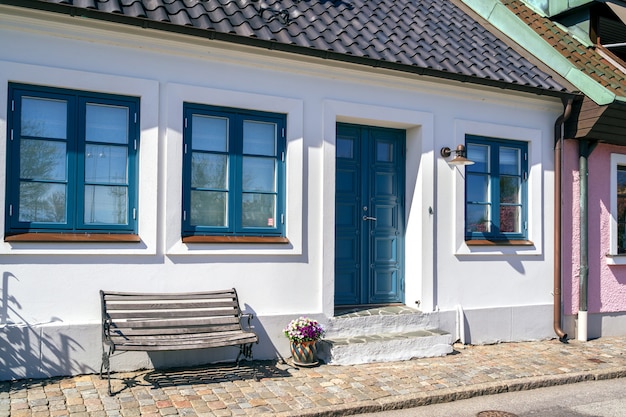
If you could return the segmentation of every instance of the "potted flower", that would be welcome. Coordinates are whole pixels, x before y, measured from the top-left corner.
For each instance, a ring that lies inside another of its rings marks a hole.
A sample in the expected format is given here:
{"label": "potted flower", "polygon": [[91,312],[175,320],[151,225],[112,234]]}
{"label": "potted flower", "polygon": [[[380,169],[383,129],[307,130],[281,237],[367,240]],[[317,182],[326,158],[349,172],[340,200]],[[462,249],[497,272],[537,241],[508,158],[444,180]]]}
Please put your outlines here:
{"label": "potted flower", "polygon": [[294,364],[301,366],[312,366],[318,363],[316,355],[316,342],[324,336],[324,330],[321,324],[315,320],[302,316],[291,321],[283,330],[285,335],[290,341],[290,348]]}

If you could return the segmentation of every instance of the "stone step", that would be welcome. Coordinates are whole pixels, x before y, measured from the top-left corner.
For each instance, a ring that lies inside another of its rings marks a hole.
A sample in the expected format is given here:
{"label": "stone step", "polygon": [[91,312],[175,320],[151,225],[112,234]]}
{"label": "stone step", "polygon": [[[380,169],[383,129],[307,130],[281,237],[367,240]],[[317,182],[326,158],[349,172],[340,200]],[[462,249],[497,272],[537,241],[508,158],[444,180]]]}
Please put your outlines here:
{"label": "stone step", "polygon": [[347,337],[326,338],[317,343],[317,355],[319,359],[328,364],[337,365],[351,365],[376,362],[385,362],[409,360],[415,358],[444,356],[452,352],[452,335],[437,329],[420,330],[401,332],[358,335]]}
{"label": "stone step", "polygon": [[327,339],[347,338],[356,336],[411,332],[421,330],[439,328],[439,317],[437,313],[423,313],[417,310],[409,308],[405,306],[385,306],[387,307],[363,309],[341,314],[329,319],[328,323],[325,324],[326,336]]}

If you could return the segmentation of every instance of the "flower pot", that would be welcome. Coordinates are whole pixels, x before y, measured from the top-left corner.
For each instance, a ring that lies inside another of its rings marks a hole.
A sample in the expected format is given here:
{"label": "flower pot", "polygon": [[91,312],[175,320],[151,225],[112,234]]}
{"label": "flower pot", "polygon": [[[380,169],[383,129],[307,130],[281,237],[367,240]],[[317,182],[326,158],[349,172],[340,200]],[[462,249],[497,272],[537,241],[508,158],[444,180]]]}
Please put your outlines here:
{"label": "flower pot", "polygon": [[305,341],[301,342],[291,341],[290,346],[293,362],[297,366],[307,367],[310,366],[314,366],[318,364],[316,346],[316,341]]}

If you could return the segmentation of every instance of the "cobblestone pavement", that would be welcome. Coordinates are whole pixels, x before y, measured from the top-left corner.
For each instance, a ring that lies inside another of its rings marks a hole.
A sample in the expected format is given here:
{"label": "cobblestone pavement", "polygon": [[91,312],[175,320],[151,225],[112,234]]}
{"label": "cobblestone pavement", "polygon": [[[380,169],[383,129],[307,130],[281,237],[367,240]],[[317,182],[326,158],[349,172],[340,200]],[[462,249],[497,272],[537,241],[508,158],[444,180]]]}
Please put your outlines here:
{"label": "cobblestone pavement", "polygon": [[588,342],[570,341],[567,345],[556,340],[476,346],[455,345],[454,354],[437,358],[415,359],[410,361],[347,366],[322,365],[312,368],[296,368],[287,363],[260,361],[243,364],[238,368],[228,364],[178,370],[150,370],[112,374],[114,396],[108,396],[106,382],[95,375],[0,382],[0,416],[22,417],[57,416],[90,417],[119,416],[236,416],[259,415],[296,416],[338,416],[417,406],[515,390],[522,390],[589,380],[626,377],[626,337],[616,338],[606,337]]}

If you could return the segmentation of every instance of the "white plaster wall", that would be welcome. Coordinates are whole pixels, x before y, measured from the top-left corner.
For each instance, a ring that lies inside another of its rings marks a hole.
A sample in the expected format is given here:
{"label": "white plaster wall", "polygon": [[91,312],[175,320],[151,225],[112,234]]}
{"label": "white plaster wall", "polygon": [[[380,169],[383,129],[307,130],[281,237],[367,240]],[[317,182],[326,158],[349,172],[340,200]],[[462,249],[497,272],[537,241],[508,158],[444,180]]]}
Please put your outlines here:
{"label": "white plaster wall", "polygon": [[[141,123],[139,229],[141,244],[0,243],[0,344],[12,353],[8,369],[0,369],[0,378],[92,372],[99,368],[99,289],[146,291],[195,291],[236,287],[245,310],[259,317],[253,322],[263,341],[254,350],[256,358],[270,358],[287,352],[287,342],[280,329],[293,317],[304,313],[322,319],[333,315],[334,276],[334,165],[335,123],[341,121],[407,129],[406,270],[406,304],[426,310],[454,310],[458,304],[469,310],[549,304],[552,267],[552,126],[561,109],[559,100],[411,76],[305,58],[294,61],[288,55],[250,49],[68,17],[44,18],[36,12],[21,17],[10,7],[0,6],[0,177],[0,201],[5,202],[7,84],[13,82],[141,96]],[[180,241],[181,149],[182,103],[186,101],[287,113],[287,234],[289,245],[184,244]],[[535,246],[471,250],[462,243],[463,176],[439,158],[439,148],[463,142],[465,132],[530,141],[531,158],[531,238]],[[130,369],[166,359],[123,354],[113,362],[114,369]],[[189,363],[197,354],[177,355],[175,361]],[[492,333],[510,332],[510,321]],[[211,360],[221,360],[229,354],[211,353]],[[4,224],[4,210],[0,210],[0,224]],[[48,332],[55,337],[33,337]]]}

